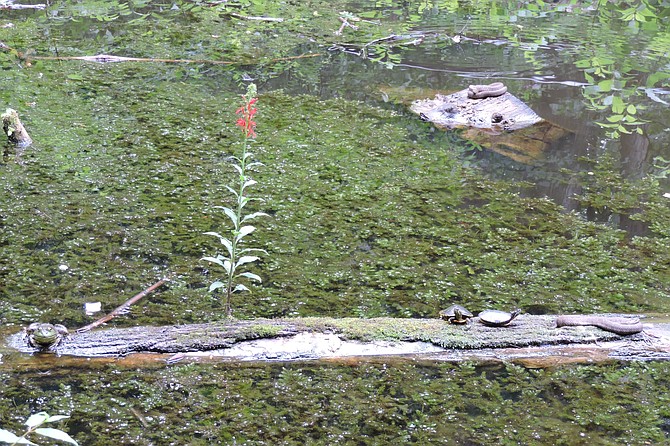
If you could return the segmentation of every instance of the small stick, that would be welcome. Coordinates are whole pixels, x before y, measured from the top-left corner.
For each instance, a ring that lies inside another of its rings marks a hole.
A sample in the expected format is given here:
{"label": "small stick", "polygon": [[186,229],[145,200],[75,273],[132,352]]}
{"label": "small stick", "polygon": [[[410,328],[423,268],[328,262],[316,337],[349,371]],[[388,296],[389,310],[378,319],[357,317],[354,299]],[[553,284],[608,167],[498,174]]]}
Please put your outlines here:
{"label": "small stick", "polygon": [[282,18],[265,17],[251,16],[246,16],[236,13],[229,12],[231,13],[226,13],[227,15],[241,19],[248,20],[266,21],[273,22],[282,22],[285,20]]}
{"label": "small stick", "polygon": [[[166,63],[176,63],[180,64],[185,63],[210,64],[217,65],[234,65],[240,62],[199,59],[170,59],[148,58],[137,58],[108,55],[101,54],[93,56],[31,56],[22,58],[33,60],[45,60],[64,61],[77,60],[102,63],[125,62],[143,62]],[[322,56],[320,53],[308,53],[302,55],[277,58],[271,59],[270,62],[274,62]],[[11,48],[6,46],[0,42],[0,50],[11,51]]]}
{"label": "small stick", "polygon": [[[23,60],[54,60],[59,61],[78,60],[102,63],[125,62],[144,62],[167,63],[192,63],[222,65],[234,65],[240,62],[200,59],[171,59],[149,58],[141,58],[125,57],[102,54],[91,56],[27,56],[22,53],[15,50],[4,43],[0,41],[0,49],[9,52],[16,52],[17,57]],[[269,61],[274,62],[322,56],[318,53],[308,53],[301,55],[276,58]]]}
{"label": "small stick", "polygon": [[76,330],[77,333],[84,333],[105,323],[117,316],[126,313],[129,309],[130,306],[152,292],[165,283],[170,280],[167,278],[163,278],[148,288],[128,300],[108,314],[90,324]]}
{"label": "small stick", "polygon": [[0,4],[0,9],[11,10],[32,9],[38,9],[42,10],[46,8],[46,4],[25,5],[21,4]]}

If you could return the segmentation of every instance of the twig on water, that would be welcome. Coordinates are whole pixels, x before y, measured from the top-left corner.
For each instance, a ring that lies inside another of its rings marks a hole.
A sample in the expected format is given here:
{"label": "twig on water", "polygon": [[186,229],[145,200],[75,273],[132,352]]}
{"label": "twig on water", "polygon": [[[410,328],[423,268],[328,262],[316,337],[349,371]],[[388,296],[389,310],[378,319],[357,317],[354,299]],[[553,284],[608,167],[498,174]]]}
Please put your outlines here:
{"label": "twig on water", "polygon": [[[240,64],[241,62],[226,61],[203,59],[173,59],[151,58],[141,58],[125,57],[102,54],[91,56],[27,56],[22,53],[15,50],[0,41],[0,50],[11,52],[15,51],[17,57],[23,60],[48,60],[61,61],[78,60],[90,62],[104,63],[125,62],[143,62],[166,63],[191,63],[221,65],[231,65]],[[276,62],[321,56],[321,53],[308,53],[302,55],[277,58],[270,60],[270,62]]]}
{"label": "twig on water", "polygon": [[285,20],[282,18],[265,17],[253,16],[246,16],[236,13],[235,13],[229,12],[231,13],[226,13],[226,15],[245,20],[265,21],[272,22],[282,22]]}

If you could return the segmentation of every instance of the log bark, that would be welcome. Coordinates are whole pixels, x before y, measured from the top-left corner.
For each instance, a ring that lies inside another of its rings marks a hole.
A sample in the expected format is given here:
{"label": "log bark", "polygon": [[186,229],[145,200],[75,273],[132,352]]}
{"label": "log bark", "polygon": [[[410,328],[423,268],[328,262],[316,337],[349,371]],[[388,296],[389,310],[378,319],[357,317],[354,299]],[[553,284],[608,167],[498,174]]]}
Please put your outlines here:
{"label": "log bark", "polygon": [[[157,353],[204,352],[229,348],[245,341],[268,338],[285,338],[304,332],[335,334],[341,339],[361,341],[426,342],[445,349],[473,350],[530,347],[537,346],[583,344],[621,340],[644,347],[644,337],[642,333],[624,337],[595,327],[578,327],[556,328],[556,316],[543,316],[521,315],[507,327],[487,327],[475,320],[470,326],[453,325],[439,319],[405,319],[383,318],[368,319],[348,318],[317,318],[230,320],[205,324],[179,325],[156,327],[115,328],[71,334],[51,349],[55,354],[89,357],[112,356],[122,356],[132,353],[152,352]],[[37,352],[27,342],[25,333],[18,333],[9,337],[8,346],[23,352]]]}

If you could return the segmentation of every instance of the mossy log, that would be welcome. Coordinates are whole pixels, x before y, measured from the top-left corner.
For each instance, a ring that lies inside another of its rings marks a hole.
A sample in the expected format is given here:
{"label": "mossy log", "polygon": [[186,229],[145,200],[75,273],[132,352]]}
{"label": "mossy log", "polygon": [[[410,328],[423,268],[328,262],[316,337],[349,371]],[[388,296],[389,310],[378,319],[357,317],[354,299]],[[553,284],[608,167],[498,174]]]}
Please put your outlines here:
{"label": "mossy log", "polygon": [[[112,328],[68,335],[50,350],[57,354],[88,357],[121,356],[132,353],[149,352],[160,353],[199,352],[226,349],[245,341],[266,338],[283,338],[306,332],[334,334],[341,339],[367,342],[384,341],[426,342],[445,349],[459,349],[464,350],[521,347],[601,342],[625,338],[594,327],[583,327],[555,328],[556,316],[543,316],[521,315],[507,327],[488,327],[475,320],[470,326],[453,325],[439,319],[408,319],[386,318],[363,319],[353,318],[310,318],[233,320],[203,324],[165,326],[155,327]],[[17,333],[8,338],[9,347],[25,352],[34,352],[38,350],[29,345],[25,333]],[[644,339],[642,334],[624,337],[633,341]]]}
{"label": "mossy log", "polygon": [[25,128],[21,122],[17,112],[9,107],[2,115],[2,121],[3,129],[9,140],[11,142],[20,147],[26,147],[32,144],[32,140]]}

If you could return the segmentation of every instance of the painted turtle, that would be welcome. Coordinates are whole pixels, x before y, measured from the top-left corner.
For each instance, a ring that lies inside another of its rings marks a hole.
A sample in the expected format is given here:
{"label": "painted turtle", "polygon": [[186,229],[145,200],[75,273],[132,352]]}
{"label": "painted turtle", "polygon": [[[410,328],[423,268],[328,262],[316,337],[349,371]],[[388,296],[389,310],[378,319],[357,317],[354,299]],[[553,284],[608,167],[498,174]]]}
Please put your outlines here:
{"label": "painted turtle", "polygon": [[43,349],[47,349],[59,343],[64,336],[68,335],[68,331],[66,327],[60,324],[41,323],[37,322],[32,324],[25,329],[28,342],[32,347]]}
{"label": "painted turtle", "polygon": [[439,312],[439,317],[453,324],[464,324],[468,323],[469,318],[473,317],[473,314],[465,308],[463,306],[455,304]]}
{"label": "painted turtle", "polygon": [[507,312],[498,310],[487,310],[480,312],[478,316],[480,321],[484,324],[489,326],[500,327],[508,325],[515,318],[521,313],[521,309],[516,309],[511,312]]}

